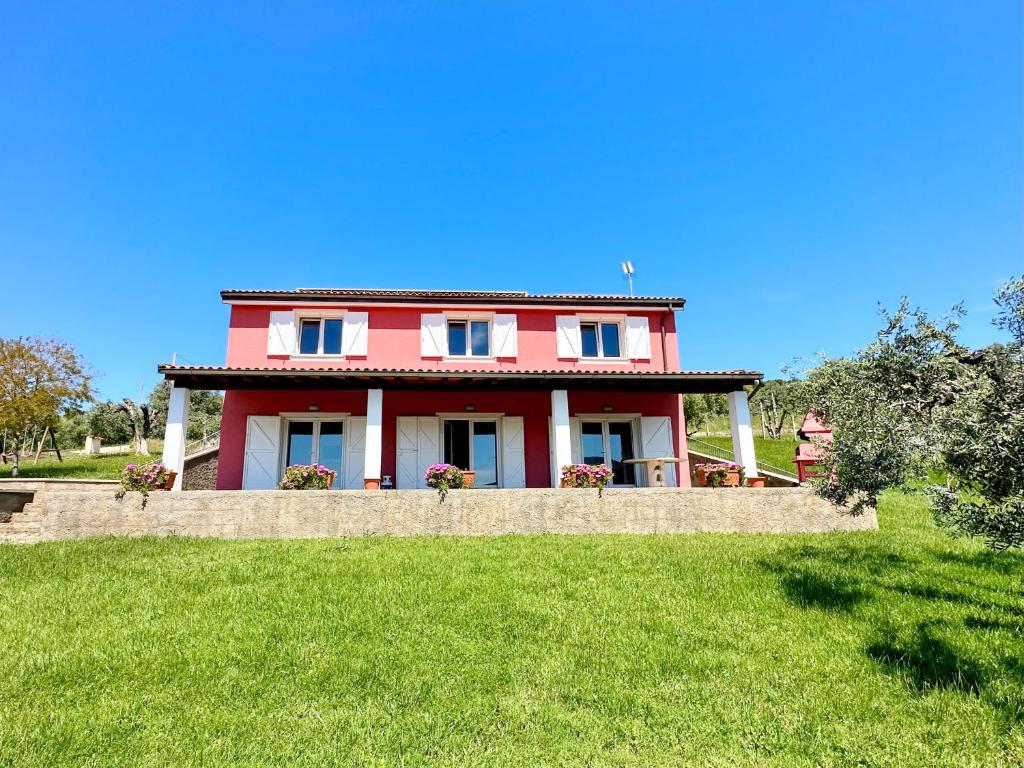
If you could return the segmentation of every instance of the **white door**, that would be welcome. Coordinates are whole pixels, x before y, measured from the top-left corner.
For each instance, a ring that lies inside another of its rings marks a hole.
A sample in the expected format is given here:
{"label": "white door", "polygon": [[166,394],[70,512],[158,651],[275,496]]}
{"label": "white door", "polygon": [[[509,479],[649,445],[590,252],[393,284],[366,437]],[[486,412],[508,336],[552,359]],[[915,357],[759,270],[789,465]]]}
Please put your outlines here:
{"label": "white door", "polygon": [[281,422],[279,416],[248,416],[247,425],[244,458],[242,489],[257,490],[275,489],[279,481],[280,433]]}
{"label": "white door", "polygon": [[366,423],[366,417],[351,417],[347,420],[346,449],[346,469],[343,487],[350,489],[362,489],[364,485],[365,453]]}
{"label": "white door", "polygon": [[520,488],[525,487],[525,453],[524,422],[523,417],[504,417],[501,421],[501,450],[502,486],[506,488]]}
{"label": "white door", "polygon": [[424,479],[424,473],[428,465],[439,462],[439,419],[435,417],[398,417],[397,422],[396,488],[428,488]]}
{"label": "white door", "polygon": [[[666,416],[641,417],[642,457],[647,458],[670,457],[674,456],[674,445],[671,422],[671,418]],[[676,485],[676,473],[675,464],[666,464],[664,473],[665,485],[672,488]]]}

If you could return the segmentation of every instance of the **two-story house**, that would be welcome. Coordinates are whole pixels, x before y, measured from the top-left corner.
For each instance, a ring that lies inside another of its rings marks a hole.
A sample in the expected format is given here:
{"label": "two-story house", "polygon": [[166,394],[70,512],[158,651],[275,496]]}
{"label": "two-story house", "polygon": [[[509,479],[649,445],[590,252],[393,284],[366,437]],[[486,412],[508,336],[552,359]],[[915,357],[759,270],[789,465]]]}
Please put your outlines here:
{"label": "two-story house", "polygon": [[644,467],[629,460],[678,456],[683,462],[667,467],[667,485],[689,485],[683,403],[685,393],[728,393],[737,455],[753,475],[756,471],[744,385],[756,384],[762,374],[746,371],[701,372],[680,370],[675,315],[685,302],[680,298],[597,295],[531,295],[524,292],[304,289],[289,291],[226,290],[220,296],[231,307],[225,366],[159,366],[160,371],[173,385],[163,460],[181,473],[190,389],[224,390],[217,486],[221,489],[272,489],[288,464],[319,463],[338,471],[334,488],[423,488],[425,467],[442,460],[476,472],[476,488],[558,486],[560,467],[574,462],[606,463],[613,469],[613,486],[645,485]]}

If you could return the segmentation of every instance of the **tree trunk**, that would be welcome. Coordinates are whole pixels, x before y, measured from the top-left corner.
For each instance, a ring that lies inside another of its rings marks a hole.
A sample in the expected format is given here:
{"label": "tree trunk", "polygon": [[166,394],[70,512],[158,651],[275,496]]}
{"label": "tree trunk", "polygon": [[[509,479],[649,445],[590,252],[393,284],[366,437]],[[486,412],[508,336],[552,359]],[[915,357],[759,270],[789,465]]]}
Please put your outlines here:
{"label": "tree trunk", "polygon": [[12,478],[17,478],[19,475],[19,462],[20,444],[16,436],[13,441],[13,448],[12,455],[13,453],[12,475],[11,473]]}

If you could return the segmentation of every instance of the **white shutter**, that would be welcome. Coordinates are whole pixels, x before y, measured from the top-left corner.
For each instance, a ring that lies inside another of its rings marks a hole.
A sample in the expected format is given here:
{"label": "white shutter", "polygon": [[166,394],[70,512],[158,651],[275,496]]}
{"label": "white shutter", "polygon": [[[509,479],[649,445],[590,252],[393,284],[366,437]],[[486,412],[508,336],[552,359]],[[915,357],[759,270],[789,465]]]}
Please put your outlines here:
{"label": "white shutter", "polygon": [[436,417],[417,417],[418,463],[418,487],[423,488],[428,487],[423,477],[425,471],[428,466],[441,461],[440,438],[440,420]]}
{"label": "white shutter", "polygon": [[580,355],[581,344],[580,333],[580,321],[578,316],[573,315],[569,316],[556,316],[557,357],[565,359],[578,359]]}
{"label": "white shutter", "polygon": [[396,487],[406,489],[427,487],[423,476],[426,469],[430,464],[439,462],[439,419],[435,417],[399,417],[397,421],[397,449],[396,464],[397,468]]}
{"label": "white shutter", "polygon": [[648,317],[627,316],[625,321],[626,345],[628,357],[634,360],[651,360],[651,347]]}
{"label": "white shutter", "polygon": [[360,490],[364,487],[365,444],[366,430],[366,417],[350,417],[345,426],[345,463],[346,469],[343,484],[341,478],[336,478],[336,487]]}
{"label": "white shutter", "polygon": [[423,313],[421,317],[421,357],[444,357],[447,353],[447,341],[445,331],[445,315],[441,313]]}
{"label": "white shutter", "polygon": [[508,358],[517,356],[517,314],[495,314],[493,317],[492,328],[493,335],[492,352],[493,357],[504,357]]}
{"label": "white shutter", "polygon": [[291,311],[271,311],[269,319],[267,353],[269,355],[291,355],[295,353],[296,343],[295,313]]}
{"label": "white shutter", "polygon": [[418,469],[418,462],[417,417],[398,417],[397,422],[396,487],[400,489],[408,489],[420,487],[423,472],[426,468]]}
{"label": "white shutter", "polygon": [[502,443],[502,488],[525,488],[525,455],[524,422],[523,417],[504,417],[501,421]]}
{"label": "white shutter", "polygon": [[582,450],[582,436],[580,419],[575,417],[569,418],[571,446],[571,455],[573,463],[582,463],[583,459]]}
{"label": "white shutter", "polygon": [[368,329],[368,312],[346,312],[343,318],[342,344],[341,353],[347,356],[367,356]]}
{"label": "white shutter", "polygon": [[[675,455],[671,418],[666,416],[641,417],[642,458],[671,457]],[[665,486],[674,487],[675,485],[676,464],[665,464]]]}
{"label": "white shutter", "polygon": [[280,480],[279,473],[280,428],[281,424],[279,416],[249,416],[247,422],[244,459],[242,488],[248,490],[258,490],[275,489]]}

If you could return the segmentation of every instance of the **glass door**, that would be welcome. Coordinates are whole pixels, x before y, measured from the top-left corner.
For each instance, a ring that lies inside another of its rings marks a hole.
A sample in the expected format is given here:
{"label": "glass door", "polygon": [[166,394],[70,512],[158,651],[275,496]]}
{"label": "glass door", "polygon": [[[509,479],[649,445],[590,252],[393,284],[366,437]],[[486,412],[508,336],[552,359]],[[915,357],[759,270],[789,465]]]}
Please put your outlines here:
{"label": "glass door", "polygon": [[627,460],[635,458],[633,435],[633,426],[631,421],[582,421],[581,426],[581,453],[583,464],[606,464],[613,470],[611,485],[636,485],[635,465],[623,463]]}
{"label": "glass door", "polygon": [[332,488],[341,488],[343,484],[344,453],[343,438],[343,422],[339,420],[324,420],[292,420],[288,421],[285,467],[300,464],[321,464],[337,472]]}
{"label": "glass door", "polygon": [[443,422],[443,462],[452,464],[464,470],[468,469],[476,472],[475,488],[487,487],[498,488],[498,457],[497,424],[494,420],[448,419]]}

